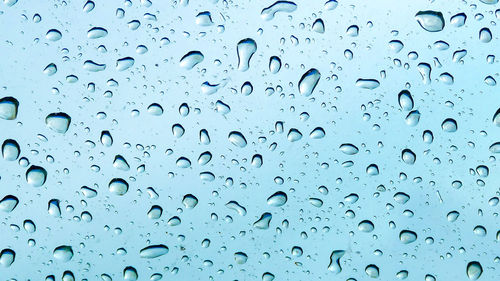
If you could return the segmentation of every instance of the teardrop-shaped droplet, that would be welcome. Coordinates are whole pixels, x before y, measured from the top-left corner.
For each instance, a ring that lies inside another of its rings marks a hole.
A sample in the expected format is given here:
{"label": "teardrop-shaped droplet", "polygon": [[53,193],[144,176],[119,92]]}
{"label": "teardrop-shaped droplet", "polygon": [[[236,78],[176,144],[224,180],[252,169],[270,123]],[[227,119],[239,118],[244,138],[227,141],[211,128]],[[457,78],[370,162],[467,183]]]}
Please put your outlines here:
{"label": "teardrop-shaped droplet", "polygon": [[315,139],[320,139],[324,137],[325,137],[326,134],[323,128],[319,127],[318,127],[314,129],[313,129],[310,134],[310,138]]}
{"label": "teardrop-shaped droplet", "polygon": [[254,222],[253,226],[258,229],[268,229],[271,221],[272,217],[271,213],[265,212],[267,213],[263,213],[260,218],[256,221]]}

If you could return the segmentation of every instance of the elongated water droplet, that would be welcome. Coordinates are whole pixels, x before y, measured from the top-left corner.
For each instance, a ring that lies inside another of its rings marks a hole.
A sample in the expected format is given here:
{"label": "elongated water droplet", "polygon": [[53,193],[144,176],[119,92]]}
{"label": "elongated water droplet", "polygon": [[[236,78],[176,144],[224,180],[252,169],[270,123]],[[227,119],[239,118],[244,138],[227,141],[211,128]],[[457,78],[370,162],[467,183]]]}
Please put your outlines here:
{"label": "elongated water droplet", "polygon": [[275,16],[276,13],[281,12],[291,13],[297,9],[297,5],[293,2],[289,1],[277,1],[268,7],[263,9],[261,12],[261,17],[265,20],[272,20]]}
{"label": "elongated water droplet", "polygon": [[308,96],[310,96],[313,92],[319,81],[321,77],[320,73],[317,69],[313,68],[312,68],[307,71],[307,72],[303,74],[299,81],[298,86],[299,91],[301,95]]}
{"label": "elongated water droplet", "polygon": [[19,145],[16,141],[11,139],[8,139],[3,142],[2,147],[2,156],[5,160],[9,161],[13,161],[17,159],[19,157],[20,153],[20,149]]}
{"label": "elongated water droplet", "polygon": [[250,38],[247,38],[242,40],[237,44],[238,70],[241,71],[246,71],[249,69],[250,65],[250,60],[255,52],[257,51],[257,46],[256,41]]}
{"label": "elongated water droplet", "polygon": [[288,201],[286,193],[282,192],[283,191],[279,191],[271,195],[267,200],[267,204],[271,206],[278,207],[282,206]]}
{"label": "elongated water droplet", "polygon": [[162,244],[158,244],[160,245],[152,245],[141,249],[139,254],[141,258],[145,258],[150,259],[156,258],[166,254],[169,252],[169,248]]}
{"label": "elongated water droplet", "polygon": [[380,82],[378,80],[374,79],[361,79],[361,78],[357,80],[355,84],[356,86],[363,89],[367,89],[371,90],[376,88],[380,86]]}

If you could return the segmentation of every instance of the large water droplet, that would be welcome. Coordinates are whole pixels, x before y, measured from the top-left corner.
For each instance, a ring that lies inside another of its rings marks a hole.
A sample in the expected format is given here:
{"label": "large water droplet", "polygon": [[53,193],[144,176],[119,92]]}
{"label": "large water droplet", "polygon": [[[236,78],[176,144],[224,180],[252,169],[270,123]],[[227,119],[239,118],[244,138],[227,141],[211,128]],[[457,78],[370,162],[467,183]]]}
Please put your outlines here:
{"label": "large water droplet", "polygon": [[62,112],[58,112],[56,113],[52,113],[48,115],[45,119],[45,122],[48,128],[58,133],[64,134],[68,129],[71,122],[71,117],[67,114]]}
{"label": "large water droplet", "polygon": [[303,74],[299,81],[298,86],[299,92],[301,95],[308,96],[312,94],[319,81],[321,77],[320,73],[317,69],[313,68],[312,68],[307,71],[307,72]]}
{"label": "large water droplet", "polygon": [[442,12],[436,11],[427,10],[425,11],[419,11],[415,16],[416,19],[422,28],[427,31],[432,32],[438,32],[442,30],[445,26],[445,23]]}
{"label": "large water droplet", "polygon": [[250,65],[250,60],[257,49],[257,46],[256,41],[250,38],[247,38],[242,40],[237,44],[238,70],[242,71],[246,71],[249,69]]}

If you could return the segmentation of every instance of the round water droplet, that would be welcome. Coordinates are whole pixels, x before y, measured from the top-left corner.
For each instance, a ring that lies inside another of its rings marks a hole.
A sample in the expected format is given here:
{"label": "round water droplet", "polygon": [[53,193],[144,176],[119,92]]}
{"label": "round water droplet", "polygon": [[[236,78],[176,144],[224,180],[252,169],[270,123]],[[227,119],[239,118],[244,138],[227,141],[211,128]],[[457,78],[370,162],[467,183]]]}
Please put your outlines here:
{"label": "round water droplet", "polygon": [[109,191],[114,194],[117,195],[121,196],[127,193],[129,187],[128,183],[124,180],[120,178],[115,178],[111,180],[108,186]]}
{"label": "round water droplet", "polygon": [[408,230],[402,230],[399,235],[400,241],[404,244],[409,244],[415,242],[417,239],[417,235],[415,232]]}
{"label": "round water droplet", "polygon": [[42,167],[33,165],[29,167],[26,173],[26,180],[28,184],[35,187],[39,187],[43,185],[46,181],[47,173],[45,169]]}
{"label": "round water droplet", "polygon": [[478,280],[482,274],[483,273],[483,269],[480,263],[476,261],[472,261],[467,264],[466,271],[467,277],[471,280]]}
{"label": "round water droplet", "polygon": [[448,118],[443,121],[441,126],[443,131],[448,132],[456,132],[458,128],[457,123],[454,119]]}
{"label": "round water droplet", "polygon": [[374,229],[374,225],[371,221],[367,220],[362,220],[358,225],[358,230],[362,231],[363,232],[372,232]]}
{"label": "round water droplet", "polygon": [[50,29],[46,34],[46,38],[51,41],[57,41],[61,39],[62,38],[62,34],[59,30],[55,29]]}

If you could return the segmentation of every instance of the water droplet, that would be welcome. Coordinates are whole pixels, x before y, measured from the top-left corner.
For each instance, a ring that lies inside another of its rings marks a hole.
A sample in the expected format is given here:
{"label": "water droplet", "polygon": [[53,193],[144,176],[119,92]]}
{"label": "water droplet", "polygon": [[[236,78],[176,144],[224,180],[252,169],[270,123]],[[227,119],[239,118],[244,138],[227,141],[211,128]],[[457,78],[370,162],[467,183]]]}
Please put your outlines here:
{"label": "water droplet", "polygon": [[116,69],[119,71],[123,71],[128,69],[134,65],[135,61],[135,59],[131,57],[123,57],[125,58],[121,58],[116,61]]}
{"label": "water droplet", "polygon": [[189,209],[195,208],[198,203],[198,199],[195,196],[191,194],[188,194],[184,196],[182,202],[185,207]]}
{"label": "water droplet", "polygon": [[274,207],[279,207],[285,205],[288,199],[286,193],[282,192],[283,191],[279,191],[271,195],[267,200],[267,204]]}
{"label": "water droplet", "polygon": [[204,55],[199,51],[190,51],[181,58],[179,63],[180,67],[184,68],[188,70],[192,69],[193,68],[204,60]]}
{"label": "water droplet", "polygon": [[15,260],[16,254],[13,250],[9,249],[3,249],[0,253],[0,265],[3,267],[9,267],[13,264]]}
{"label": "water droplet", "polygon": [[416,160],[416,156],[414,152],[409,149],[403,149],[401,157],[404,163],[405,162],[407,164],[412,165],[414,164]]}
{"label": "water droplet", "polygon": [[404,230],[400,232],[399,237],[402,243],[405,244],[409,244],[415,242],[417,239],[417,235],[415,232],[408,230]]}
{"label": "water droplet", "polygon": [[29,167],[26,173],[26,180],[28,184],[35,187],[39,187],[43,185],[46,181],[47,173],[45,169],[42,167],[33,165]]}
{"label": "water droplet", "polygon": [[414,102],[412,96],[410,92],[406,90],[402,90],[398,95],[398,98],[399,104],[401,108],[402,109],[406,111],[410,111],[412,110],[414,106]]}
{"label": "water droplet", "polygon": [[150,259],[156,258],[166,254],[169,252],[169,248],[162,244],[158,244],[160,245],[152,245],[141,249],[139,254],[141,258],[145,258]]}
{"label": "water droplet", "polygon": [[480,263],[476,261],[472,261],[467,264],[466,272],[467,276],[470,280],[478,280],[482,274],[483,273],[483,269]]}
{"label": "water droplet", "polygon": [[246,71],[249,69],[250,65],[250,60],[255,52],[257,51],[257,46],[256,41],[250,38],[247,38],[242,40],[237,44],[238,70],[242,71]]}
{"label": "water droplet", "polygon": [[269,6],[270,7],[265,8],[261,11],[261,15],[262,19],[266,20],[270,20],[274,19],[276,13],[281,12],[290,13],[296,10],[297,9],[297,5],[293,2],[289,1],[276,1],[276,2]]}
{"label": "water droplet", "polygon": [[19,104],[18,100],[12,97],[5,97],[0,99],[0,118],[7,120],[13,120],[17,118]]}
{"label": "water droplet", "polygon": [[374,79],[361,79],[361,78],[357,80],[355,84],[356,86],[363,89],[367,89],[371,90],[376,88],[380,86],[380,82],[378,80]]}
{"label": "water droplet", "polygon": [[57,260],[63,262],[67,262],[71,260],[74,254],[71,246],[64,245],[56,247],[53,252],[53,257]]}
{"label": "water droplet", "polygon": [[458,128],[457,123],[454,119],[448,118],[443,121],[441,126],[443,131],[448,132],[456,132]]}
{"label": "water droplet", "polygon": [[362,231],[363,232],[372,232],[374,230],[374,226],[372,222],[368,220],[362,220],[358,225],[358,230]]}
{"label": "water droplet", "polygon": [[61,39],[62,38],[62,34],[59,30],[55,29],[50,29],[46,34],[46,38],[51,41],[57,41]]}
{"label": "water droplet", "polygon": [[427,11],[419,11],[415,16],[415,17],[417,21],[424,30],[431,32],[438,32],[444,29],[445,25],[445,21],[444,20],[443,15],[441,12],[437,11],[425,10]]}
{"label": "water droplet", "polygon": [[124,180],[120,178],[115,178],[111,180],[108,186],[109,191],[114,194],[117,195],[121,196],[127,193],[127,192],[129,188],[129,184]]}
{"label": "water droplet", "polygon": [[213,22],[211,17],[211,13],[208,11],[203,11],[205,12],[200,12],[196,17],[195,21],[197,25],[202,26],[208,26],[213,25]]}
{"label": "water droplet", "polygon": [[98,39],[107,36],[108,32],[105,28],[99,27],[94,27],[87,31],[87,37],[90,39]]}
{"label": "water droplet", "polygon": [[4,159],[5,160],[9,161],[13,161],[17,159],[19,157],[20,153],[20,149],[19,145],[16,141],[11,139],[8,139],[3,142],[2,147],[2,155]]}
{"label": "water droplet", "polygon": [[288,133],[287,135],[287,139],[291,142],[295,142],[301,139],[302,138],[302,134],[297,129],[293,128],[291,128]]}
{"label": "water droplet", "polygon": [[242,133],[235,131],[231,131],[228,136],[228,140],[234,145],[241,148],[245,147],[247,144],[247,142],[245,138]]}
{"label": "water droplet", "polygon": [[48,128],[58,133],[64,134],[69,128],[69,126],[71,122],[71,117],[65,113],[63,112],[59,112],[55,113],[51,113],[45,118],[45,122]]}
{"label": "water droplet", "polygon": [[272,216],[270,213],[266,212],[267,213],[263,213],[259,219],[253,224],[254,227],[260,229],[268,229],[272,218]]}
{"label": "water droplet", "polygon": [[314,129],[313,129],[310,134],[310,138],[315,139],[320,139],[324,137],[325,137],[326,134],[323,128],[319,127],[318,127]]}
{"label": "water droplet", "polygon": [[19,202],[19,199],[16,197],[12,195],[7,195],[0,200],[0,210],[4,212],[9,213],[13,211],[15,209]]}
{"label": "water droplet", "polygon": [[313,24],[312,26],[312,30],[318,33],[322,33],[321,34],[325,32],[325,25],[322,19],[316,19]]}
{"label": "water droplet", "polygon": [[485,27],[486,28],[482,28],[479,32],[479,40],[483,43],[489,43],[492,39],[493,37],[491,32],[490,29]]}
{"label": "water droplet", "polygon": [[308,96],[310,96],[313,92],[319,81],[321,77],[320,73],[317,69],[313,68],[312,68],[307,71],[307,72],[303,74],[299,81],[298,86],[299,91],[301,95]]}

